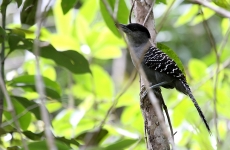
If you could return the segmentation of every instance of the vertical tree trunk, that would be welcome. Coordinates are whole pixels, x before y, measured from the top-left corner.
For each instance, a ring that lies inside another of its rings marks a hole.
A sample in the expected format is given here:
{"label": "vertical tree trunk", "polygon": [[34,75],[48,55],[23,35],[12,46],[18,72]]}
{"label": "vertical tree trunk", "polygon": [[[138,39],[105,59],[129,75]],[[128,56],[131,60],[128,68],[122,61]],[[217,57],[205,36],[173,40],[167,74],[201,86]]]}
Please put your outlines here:
{"label": "vertical tree trunk", "polygon": [[[143,79],[140,76],[140,82],[141,88],[140,99],[141,97],[140,104],[141,110],[144,118],[145,130],[147,141],[146,139],[147,149],[150,150],[168,150],[170,149],[168,140],[163,131],[160,125],[160,123],[159,119],[156,114],[156,111],[150,100],[147,95],[144,99],[141,95],[145,91]],[[135,4],[134,11],[136,22],[142,25],[150,9],[153,4],[153,0],[145,0],[141,1],[137,0]],[[153,11],[152,13],[152,10],[147,20],[146,21],[145,25],[148,29],[151,35],[151,40],[155,45],[156,34]],[[162,97],[160,88],[156,89],[154,89],[154,93],[159,102],[164,99]]]}

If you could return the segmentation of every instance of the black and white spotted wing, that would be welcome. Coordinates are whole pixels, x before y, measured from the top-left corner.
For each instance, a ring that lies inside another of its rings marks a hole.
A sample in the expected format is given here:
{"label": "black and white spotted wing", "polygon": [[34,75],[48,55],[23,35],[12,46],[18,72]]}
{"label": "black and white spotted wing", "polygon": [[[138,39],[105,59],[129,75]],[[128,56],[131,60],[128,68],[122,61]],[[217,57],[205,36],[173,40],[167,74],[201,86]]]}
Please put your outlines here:
{"label": "black and white spotted wing", "polygon": [[150,68],[150,69],[154,69],[156,71],[163,72],[169,75],[179,79],[185,79],[185,77],[182,72],[174,61],[166,54],[157,48],[155,47],[150,47],[148,51],[146,53],[144,57],[144,64]]}

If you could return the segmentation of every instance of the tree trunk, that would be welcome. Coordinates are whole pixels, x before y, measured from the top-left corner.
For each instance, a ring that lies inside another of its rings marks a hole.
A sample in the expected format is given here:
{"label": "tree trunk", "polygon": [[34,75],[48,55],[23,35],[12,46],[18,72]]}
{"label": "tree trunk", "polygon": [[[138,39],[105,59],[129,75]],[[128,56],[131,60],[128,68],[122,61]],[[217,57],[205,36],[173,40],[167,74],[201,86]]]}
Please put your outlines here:
{"label": "tree trunk", "polygon": [[[140,85],[141,89],[140,96],[140,105],[141,109],[144,119],[145,131],[146,135],[147,149],[150,150],[170,150],[169,141],[167,138],[164,133],[164,130],[162,130],[158,116],[156,115],[156,111],[154,106],[152,104],[148,96],[145,96],[145,98],[142,98],[142,93],[145,91],[144,84],[142,77],[140,77]],[[153,0],[147,0],[139,1],[137,0],[135,4],[134,11],[136,22],[142,25],[153,3]],[[155,44],[156,44],[156,34],[153,11],[152,13],[152,10],[148,18],[145,23],[145,25],[148,29],[150,33],[151,37],[151,41]],[[163,100],[160,88],[158,88],[153,90],[153,92],[158,102],[162,102],[160,101]]]}

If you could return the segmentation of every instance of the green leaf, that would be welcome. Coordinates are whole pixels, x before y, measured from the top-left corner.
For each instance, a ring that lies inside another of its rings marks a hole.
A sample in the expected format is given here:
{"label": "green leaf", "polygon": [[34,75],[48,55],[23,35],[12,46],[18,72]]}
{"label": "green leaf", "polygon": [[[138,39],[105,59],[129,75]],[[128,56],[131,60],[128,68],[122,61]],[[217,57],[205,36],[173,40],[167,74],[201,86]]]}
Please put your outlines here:
{"label": "green leaf", "polygon": [[77,2],[79,0],[68,0],[68,3],[66,0],[62,0],[61,3],[61,7],[64,15],[65,14],[70,10],[70,9],[74,7],[74,6]]}
{"label": "green leaf", "polygon": [[35,115],[35,116],[38,120],[42,120],[41,116],[40,115],[40,111],[39,106],[36,102],[32,101],[29,100],[23,97],[13,96],[11,97],[15,98],[21,105],[23,105],[25,109],[26,109]]}
{"label": "green leaf", "polygon": [[[121,37],[120,33],[119,33],[117,28],[116,27],[114,22],[103,2],[103,1],[100,0],[100,3],[101,13],[106,24],[109,28],[116,36]],[[126,5],[125,1],[121,0],[120,0],[118,5],[117,18],[118,22],[122,23],[124,24],[128,22],[129,11]],[[108,2],[112,10],[114,10],[115,5],[117,6],[116,2],[118,1],[116,0],[109,0],[106,2]]]}
{"label": "green leaf", "polygon": [[10,33],[8,36],[8,41],[10,49],[10,51],[11,51],[19,49],[32,49],[33,44],[32,40],[28,39],[26,39],[24,38],[24,34],[20,32],[20,33],[18,32],[16,33]]}
{"label": "green leaf", "polygon": [[6,33],[4,29],[0,26],[0,42],[1,44],[4,40],[5,35],[6,37]]}
{"label": "green leaf", "polygon": [[24,3],[24,4],[20,17],[21,15],[21,22],[22,24],[26,24],[31,26],[35,24],[36,14],[37,7],[38,1],[39,0],[26,0]]}
{"label": "green leaf", "polygon": [[45,132],[35,133],[34,133],[30,131],[23,131],[22,133],[28,138],[32,140],[39,140],[43,137],[44,133]]}
{"label": "green leaf", "polygon": [[114,150],[123,149],[127,148],[139,140],[133,139],[123,139],[121,140],[120,140],[104,148],[104,150]]}
{"label": "green leaf", "polygon": [[22,2],[22,0],[16,0],[17,4],[18,4],[18,8],[21,6]]}
{"label": "green leaf", "polygon": [[57,51],[53,46],[49,45],[48,46],[42,47],[40,51],[40,56],[48,59],[52,59],[55,63],[61,66],[66,68],[70,71],[76,74],[91,73],[90,69],[89,68],[89,64],[87,60],[79,53],[76,51],[71,50],[63,51]]}
{"label": "green leaf", "polygon": [[[26,109],[16,100],[18,99],[16,99],[12,97],[13,98],[11,98],[15,113],[17,114],[15,115],[19,117],[18,118],[19,124],[22,130],[26,130],[29,126],[29,125],[31,122],[31,116],[30,112],[24,110]],[[12,119],[13,119],[12,114],[12,113],[5,111],[4,110],[4,115],[7,119],[8,121]],[[5,108],[6,108],[7,103],[6,105],[4,102]]]}
{"label": "green leaf", "polygon": [[81,145],[74,139],[68,139],[64,137],[56,137],[55,140],[60,141],[63,143],[64,143],[70,146],[72,144],[77,146]]}
{"label": "green leaf", "polygon": [[7,150],[21,150],[19,146],[9,146],[11,147],[7,147]]}
{"label": "green leaf", "polygon": [[93,137],[90,139],[93,139],[90,144],[93,145],[98,145],[103,138],[107,135],[108,135],[108,130],[104,129],[99,130],[101,131],[95,130],[97,131],[85,131],[77,136],[76,139],[84,141],[88,136]]}
{"label": "green leaf", "polygon": [[156,3],[159,4],[160,3],[167,4],[167,0],[156,0]]}
{"label": "green leaf", "polygon": [[184,75],[186,76],[186,74],[182,63],[180,59],[174,51],[165,45],[160,43],[157,43],[157,47],[163,51],[165,53],[172,59],[174,60]]}
{"label": "green leaf", "polygon": [[[31,150],[48,150],[47,143],[47,141],[43,140],[44,141],[32,142],[28,143],[28,149]],[[58,150],[70,150],[71,148],[65,144],[59,141],[55,141],[55,144]],[[26,149],[21,149],[24,150]]]}
{"label": "green leaf", "polygon": [[[36,92],[36,88],[35,77],[34,75],[22,75],[24,76],[20,76],[15,78],[9,82],[10,87],[11,86],[24,88],[24,89],[28,88]],[[43,77],[43,79],[45,86],[45,91],[47,96],[53,98],[58,99],[62,96],[59,95],[61,95],[61,91],[59,85],[55,82],[45,77]]]}
{"label": "green leaf", "polygon": [[9,3],[10,5],[11,0],[2,0],[4,1],[0,1],[2,2],[1,5],[1,11],[2,13],[2,8],[6,8]]}
{"label": "green leaf", "polygon": [[219,6],[228,10],[230,10],[230,1],[224,0],[213,0],[214,3]]}

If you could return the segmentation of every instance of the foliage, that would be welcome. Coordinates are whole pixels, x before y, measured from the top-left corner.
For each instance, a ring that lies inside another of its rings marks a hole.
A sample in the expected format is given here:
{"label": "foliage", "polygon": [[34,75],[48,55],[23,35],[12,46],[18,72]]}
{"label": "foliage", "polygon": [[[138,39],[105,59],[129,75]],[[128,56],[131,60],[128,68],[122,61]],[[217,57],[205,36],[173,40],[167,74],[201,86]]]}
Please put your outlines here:
{"label": "foliage", "polygon": [[[87,149],[98,150],[137,149],[145,149],[144,125],[139,106],[139,83],[137,79],[119,99],[114,111],[107,116],[109,110],[116,98],[130,78],[131,74],[129,68],[133,67],[128,59],[126,64],[121,56],[126,46],[117,29],[102,0],[71,0],[68,4],[61,0],[57,0],[45,15],[44,24],[41,29],[40,36],[41,41],[39,62],[46,95],[46,108],[48,112],[56,145],[59,150],[74,149],[87,145]],[[227,126],[230,118],[229,111],[230,71],[229,67],[230,43],[226,37],[230,24],[229,19],[223,18],[208,8],[192,4],[176,1],[175,5],[170,12],[164,22],[162,30],[158,32],[157,41],[163,42],[157,45],[172,57],[187,75],[188,82],[191,86],[194,94],[206,116],[214,136],[209,136],[196,111],[190,99],[174,90],[162,89],[171,118],[174,130],[177,131],[175,138],[175,143],[178,149],[214,149],[218,148],[223,150],[228,149],[228,143],[230,135]],[[0,26],[0,44],[4,45],[5,58],[1,62],[6,62],[4,71],[6,88],[12,102],[16,114],[15,118],[8,110],[9,105],[4,99],[4,106],[3,121],[0,127],[0,149],[24,149],[20,133],[25,140],[30,150],[43,149],[48,149],[45,137],[44,123],[42,119],[35,79],[36,75],[34,49],[35,32],[37,28],[35,15],[38,1],[25,0],[24,6],[21,0],[10,1],[3,0],[1,6],[1,14],[8,16],[10,12],[4,10],[23,8],[19,15],[19,11],[13,11],[13,17],[20,16],[21,23],[14,22],[10,17],[6,17],[6,28]],[[128,0],[124,1],[108,0],[112,10],[118,9],[116,16],[118,21],[125,24],[128,20],[130,5]],[[167,9],[173,0],[157,0],[154,10],[157,27]],[[216,60],[216,55],[209,41],[209,36],[205,31],[204,21],[210,26],[220,57],[220,65]],[[228,9],[229,0],[222,1],[213,1],[214,5]],[[215,118],[217,122],[218,135],[215,130]],[[215,136],[219,135],[220,142],[218,145]],[[19,123],[20,134],[17,128],[16,119]],[[219,72],[218,77],[215,69],[219,66]],[[215,108],[217,112],[217,117],[213,116]],[[124,64],[114,65],[118,62],[124,62]],[[216,107],[214,103],[215,96],[217,100]],[[123,74],[124,65],[127,69]],[[183,66],[178,56],[182,58]],[[217,83],[214,82],[217,77]]]}

